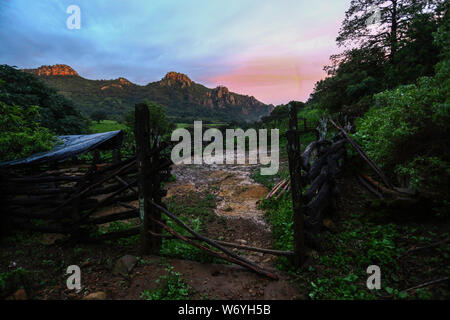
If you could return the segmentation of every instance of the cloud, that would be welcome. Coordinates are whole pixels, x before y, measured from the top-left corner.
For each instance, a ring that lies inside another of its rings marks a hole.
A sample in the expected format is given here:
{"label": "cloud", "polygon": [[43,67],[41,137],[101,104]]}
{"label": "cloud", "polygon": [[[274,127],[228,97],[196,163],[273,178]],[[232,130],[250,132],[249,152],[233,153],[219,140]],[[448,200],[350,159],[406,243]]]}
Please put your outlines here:
{"label": "cloud", "polygon": [[[321,1],[291,0],[270,1],[232,0],[226,2],[199,0],[182,2],[175,0],[92,1],[88,0],[51,0],[45,1],[12,0],[0,2],[0,37],[2,41],[0,48],[0,62],[24,68],[37,67],[44,64],[64,63],[70,65],[84,77],[95,79],[107,79],[122,76],[140,84],[158,80],[168,71],[172,70],[185,73],[196,82],[205,82],[209,87],[224,83],[236,92],[253,95],[264,102],[274,103],[307,97],[312,88],[312,83],[323,77],[322,68],[328,61],[328,56],[336,50],[334,39],[349,1],[325,0]],[[81,30],[70,30],[66,29],[67,7],[75,3],[81,7]]]}

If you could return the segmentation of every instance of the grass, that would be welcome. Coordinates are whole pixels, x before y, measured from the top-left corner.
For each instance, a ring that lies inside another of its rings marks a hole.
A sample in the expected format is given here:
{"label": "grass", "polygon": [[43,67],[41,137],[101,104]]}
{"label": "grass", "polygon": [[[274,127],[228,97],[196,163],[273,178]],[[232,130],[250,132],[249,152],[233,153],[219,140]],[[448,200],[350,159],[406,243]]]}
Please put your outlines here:
{"label": "grass", "polygon": [[112,131],[121,130],[123,130],[127,127],[123,124],[121,124],[116,121],[112,120],[103,120],[99,122],[91,122],[89,129],[92,133],[100,133]]}
{"label": "grass", "polygon": [[144,290],[141,294],[141,299],[148,300],[185,300],[189,299],[189,296],[194,292],[193,288],[189,286],[183,278],[181,273],[174,271],[172,266],[167,266],[165,269],[168,274],[159,277],[156,281],[157,284],[160,284],[160,287],[154,290]]}
{"label": "grass", "polygon": [[[192,192],[183,196],[175,196],[165,200],[169,211],[173,213],[181,220],[192,228],[196,232],[203,232],[207,222],[214,219],[214,210],[216,206],[216,200],[214,195],[208,193],[202,194]],[[161,254],[172,257],[182,258],[201,262],[202,263],[223,263],[223,261],[212,257],[201,250],[191,245],[179,240],[163,239],[162,243]],[[188,236],[188,232],[169,219],[166,219],[166,224],[179,233]]]}

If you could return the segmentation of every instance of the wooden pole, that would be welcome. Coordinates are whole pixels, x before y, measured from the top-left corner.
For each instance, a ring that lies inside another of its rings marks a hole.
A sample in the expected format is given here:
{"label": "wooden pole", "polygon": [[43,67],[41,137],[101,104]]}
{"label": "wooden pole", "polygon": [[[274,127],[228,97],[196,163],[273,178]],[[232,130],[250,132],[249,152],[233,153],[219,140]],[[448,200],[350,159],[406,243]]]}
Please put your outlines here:
{"label": "wooden pole", "polygon": [[141,221],[140,233],[141,239],[141,254],[149,254],[154,253],[152,246],[152,236],[148,231],[154,229],[150,227],[152,223],[151,217],[153,208],[149,204],[152,194],[152,186],[151,179],[149,175],[152,166],[151,162],[150,141],[150,124],[149,111],[147,105],[143,103],[140,103],[135,105],[135,130],[136,148],[138,175],[139,216]]}
{"label": "wooden pole", "polygon": [[301,164],[300,141],[298,128],[297,107],[296,101],[289,104],[289,129],[287,132],[287,150],[288,156],[292,195],[293,211],[294,245],[294,255],[293,260],[295,267],[299,267],[304,263],[305,259],[304,228],[304,209],[302,206],[301,172]]}

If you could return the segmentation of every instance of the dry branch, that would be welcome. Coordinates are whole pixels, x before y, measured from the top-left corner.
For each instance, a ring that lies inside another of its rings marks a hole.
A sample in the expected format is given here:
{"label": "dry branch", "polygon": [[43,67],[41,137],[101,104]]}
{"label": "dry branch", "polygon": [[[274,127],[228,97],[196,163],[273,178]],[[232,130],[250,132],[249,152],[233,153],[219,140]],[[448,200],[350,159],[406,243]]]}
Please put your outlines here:
{"label": "dry branch", "polygon": [[[184,223],[178,218],[167,210],[166,209],[150,200],[149,202],[154,206],[161,211],[167,216],[198,239],[218,249],[224,253],[232,258],[241,262],[249,266],[256,271],[261,268],[252,262],[240,256],[220,245],[214,241],[208,238],[203,236],[192,229]],[[272,276],[275,280],[278,278],[274,275],[266,275],[270,277]],[[162,223],[158,221],[158,225]],[[260,272],[265,272],[264,270]]]}
{"label": "dry branch", "polygon": [[[244,267],[258,274],[263,275],[271,279],[278,280],[278,276],[277,275],[265,270],[241,257],[234,254],[233,255],[217,252],[198,243],[178,233],[174,230],[163,223],[155,219],[151,219],[158,224],[168,232],[179,239],[188,243],[202,250],[211,255],[216,257]],[[211,240],[205,242],[211,245]],[[198,240],[204,240],[203,238]]]}
{"label": "dry branch", "polygon": [[360,155],[369,165],[381,178],[387,187],[391,188],[393,187],[391,183],[390,183],[385,175],[381,170],[365,153],[360,147],[347,133],[343,128],[335,124],[333,120],[330,117],[330,122],[342,133],[347,140],[354,148]]}

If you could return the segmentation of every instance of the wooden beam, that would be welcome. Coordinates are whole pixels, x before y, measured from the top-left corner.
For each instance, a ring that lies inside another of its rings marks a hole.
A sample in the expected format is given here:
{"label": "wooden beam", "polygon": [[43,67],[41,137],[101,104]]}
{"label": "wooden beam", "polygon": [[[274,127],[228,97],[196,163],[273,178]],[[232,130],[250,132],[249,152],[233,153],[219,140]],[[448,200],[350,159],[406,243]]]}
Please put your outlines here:
{"label": "wooden beam", "polygon": [[296,268],[300,267],[306,260],[304,232],[304,211],[302,199],[301,172],[302,164],[301,166],[300,141],[298,127],[297,110],[297,106],[295,102],[291,102],[289,105],[289,129],[286,134],[288,139],[287,148],[290,175],[293,210],[294,248],[294,254],[293,261]]}
{"label": "wooden beam", "polygon": [[151,160],[150,139],[150,116],[148,106],[144,103],[135,104],[135,133],[138,175],[137,184],[138,182],[139,204],[139,215],[141,222],[140,232],[141,238],[141,243],[140,250],[141,254],[148,254],[157,253],[152,244],[152,237],[148,230],[153,230],[152,226],[153,222],[151,219],[153,209],[149,203],[152,198],[153,191],[150,174],[152,166]]}

